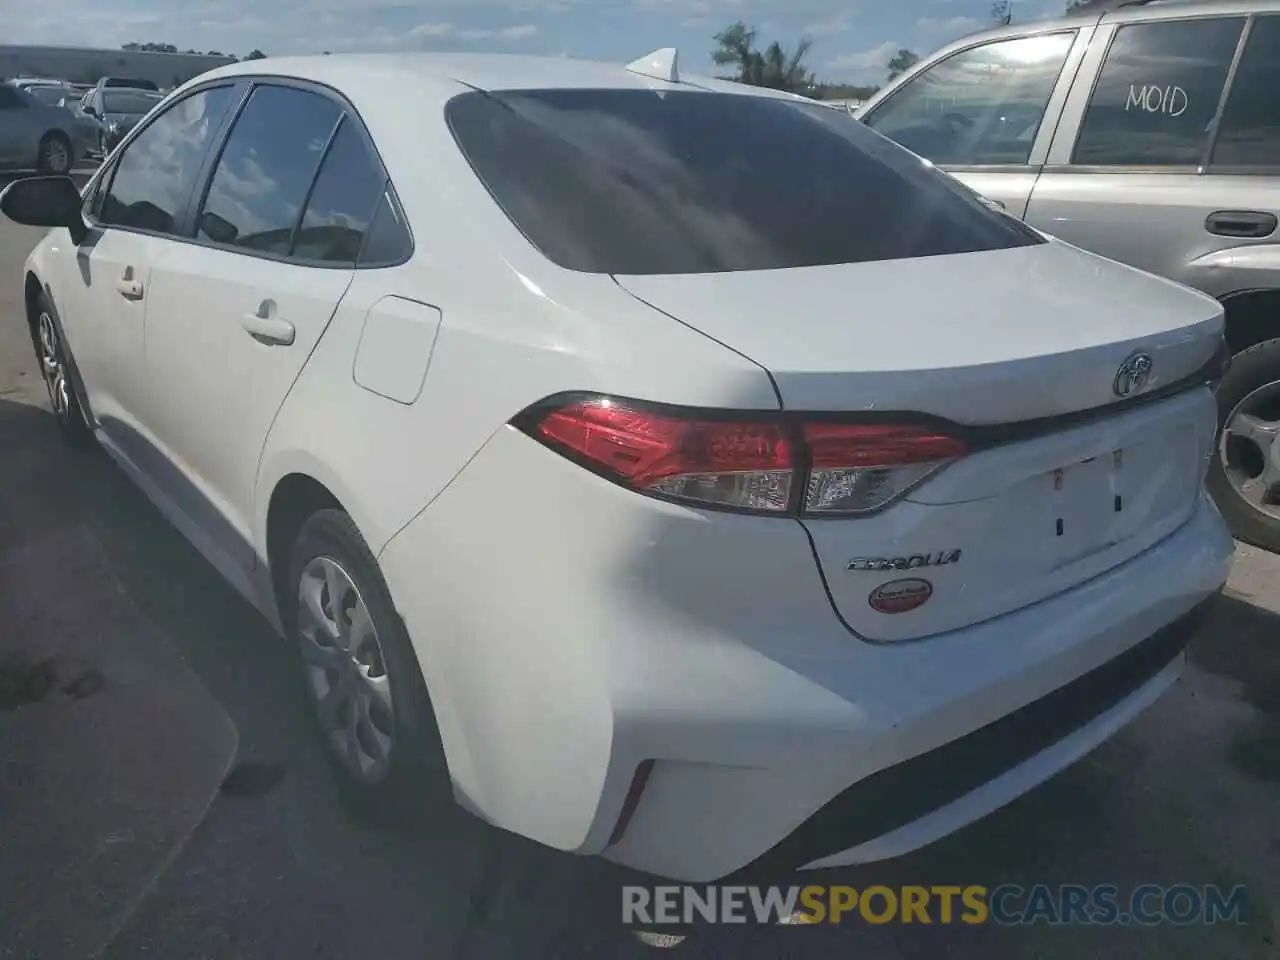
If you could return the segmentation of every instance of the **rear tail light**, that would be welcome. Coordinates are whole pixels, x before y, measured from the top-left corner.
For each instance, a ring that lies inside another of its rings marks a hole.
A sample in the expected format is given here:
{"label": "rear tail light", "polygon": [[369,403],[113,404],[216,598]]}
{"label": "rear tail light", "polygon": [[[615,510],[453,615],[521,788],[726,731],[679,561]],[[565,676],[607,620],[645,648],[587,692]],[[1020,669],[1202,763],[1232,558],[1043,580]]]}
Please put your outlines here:
{"label": "rear tail light", "polygon": [[669,500],[716,508],[777,515],[836,516],[859,515],[882,509],[966,451],[962,440],[934,426],[843,421],[786,413],[730,413],[683,410],[591,395],[536,406],[516,419],[515,424],[532,437],[599,474],[639,492]]}

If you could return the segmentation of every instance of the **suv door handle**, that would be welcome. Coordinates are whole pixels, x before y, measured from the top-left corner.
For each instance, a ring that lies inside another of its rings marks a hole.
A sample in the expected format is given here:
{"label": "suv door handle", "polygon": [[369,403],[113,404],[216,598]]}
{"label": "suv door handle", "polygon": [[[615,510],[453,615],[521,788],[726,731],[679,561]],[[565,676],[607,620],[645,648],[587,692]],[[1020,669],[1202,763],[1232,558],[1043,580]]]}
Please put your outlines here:
{"label": "suv door handle", "polygon": [[291,345],[295,339],[295,328],[293,324],[279,317],[261,315],[265,310],[258,313],[244,315],[242,322],[243,329],[260,342],[270,345]]}
{"label": "suv door handle", "polygon": [[1237,211],[1228,210],[1214,212],[1206,218],[1205,227],[1208,232],[1219,236],[1241,238],[1265,238],[1275,232],[1280,222],[1275,214],[1256,211]]}

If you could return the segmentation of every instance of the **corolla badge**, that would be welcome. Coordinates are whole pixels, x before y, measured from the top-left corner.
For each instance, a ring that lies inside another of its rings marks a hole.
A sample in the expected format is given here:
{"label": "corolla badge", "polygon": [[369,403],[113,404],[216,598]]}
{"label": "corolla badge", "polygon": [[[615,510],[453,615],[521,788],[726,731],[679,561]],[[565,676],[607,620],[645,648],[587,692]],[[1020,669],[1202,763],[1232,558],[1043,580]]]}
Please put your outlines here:
{"label": "corolla badge", "polygon": [[1153,367],[1153,358],[1148,354],[1139,352],[1131,355],[1118,368],[1113,383],[1113,393],[1120,398],[1126,398],[1140,394],[1148,385]]}

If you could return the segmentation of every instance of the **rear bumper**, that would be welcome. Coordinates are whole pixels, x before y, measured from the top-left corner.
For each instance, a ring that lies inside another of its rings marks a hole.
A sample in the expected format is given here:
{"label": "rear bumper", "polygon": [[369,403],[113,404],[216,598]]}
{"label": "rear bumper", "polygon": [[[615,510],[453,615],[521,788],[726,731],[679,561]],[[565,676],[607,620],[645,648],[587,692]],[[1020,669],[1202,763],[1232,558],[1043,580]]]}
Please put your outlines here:
{"label": "rear bumper", "polygon": [[[459,801],[488,821],[560,849],[596,854],[657,874],[692,881],[722,877],[768,853],[795,866],[890,856],[964,826],[1066,766],[1128,721],[1175,679],[1188,624],[1164,631],[1223,586],[1234,546],[1214,506],[1205,498],[1185,526],[1141,555],[1065,593],[991,621],[914,643],[873,646],[851,636],[831,612],[804,530],[794,521],[713,515],[637,496],[585,472],[512,430],[501,430],[443,494],[389,543],[379,559],[423,665]],[[623,816],[638,768],[650,770],[629,819]]]}
{"label": "rear bumper", "polygon": [[1060,771],[1111,736],[1159,697],[1178,678],[1185,650],[1210,604],[1206,601],[1112,660],[1046,696],[974,732],[865,778],[843,791],[766,856],[788,866],[820,867],[873,861],[907,853],[999,808]]}

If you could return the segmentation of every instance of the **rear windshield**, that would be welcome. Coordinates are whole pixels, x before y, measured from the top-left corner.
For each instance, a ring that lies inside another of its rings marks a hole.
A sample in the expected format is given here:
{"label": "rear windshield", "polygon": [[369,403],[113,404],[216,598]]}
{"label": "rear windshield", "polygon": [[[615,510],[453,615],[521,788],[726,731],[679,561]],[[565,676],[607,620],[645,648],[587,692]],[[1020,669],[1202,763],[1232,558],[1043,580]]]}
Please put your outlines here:
{"label": "rear windshield", "polygon": [[463,93],[450,101],[445,112],[455,140],[492,196],[533,245],[556,264],[577,271],[618,274],[680,274],[759,270],[920,257],[1009,248],[1042,242],[1039,236],[1009,216],[994,211],[967,188],[845,114],[819,105],[737,94],[598,89]]}
{"label": "rear windshield", "polygon": [[138,114],[145,114],[157,103],[162,99],[159,94],[136,90],[115,89],[104,91],[103,96],[104,108],[107,113]]}

